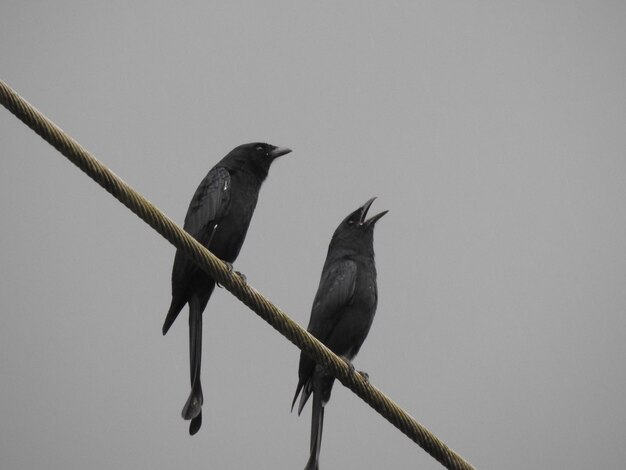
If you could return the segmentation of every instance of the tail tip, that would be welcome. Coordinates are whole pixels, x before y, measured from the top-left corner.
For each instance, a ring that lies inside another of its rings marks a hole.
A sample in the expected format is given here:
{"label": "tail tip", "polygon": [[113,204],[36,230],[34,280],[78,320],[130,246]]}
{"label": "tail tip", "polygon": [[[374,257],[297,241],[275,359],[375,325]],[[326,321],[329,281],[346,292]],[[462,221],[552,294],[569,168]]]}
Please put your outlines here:
{"label": "tail tip", "polygon": [[189,434],[192,436],[196,434],[199,430],[202,424],[202,412],[195,417],[191,420],[189,427]]}
{"label": "tail tip", "polygon": [[183,419],[188,420],[192,420],[200,415],[202,408],[202,399],[192,392],[189,397],[182,411],[182,415]]}
{"label": "tail tip", "polygon": [[169,330],[173,323],[173,320],[171,320],[169,314],[162,327],[162,334],[165,335]]}

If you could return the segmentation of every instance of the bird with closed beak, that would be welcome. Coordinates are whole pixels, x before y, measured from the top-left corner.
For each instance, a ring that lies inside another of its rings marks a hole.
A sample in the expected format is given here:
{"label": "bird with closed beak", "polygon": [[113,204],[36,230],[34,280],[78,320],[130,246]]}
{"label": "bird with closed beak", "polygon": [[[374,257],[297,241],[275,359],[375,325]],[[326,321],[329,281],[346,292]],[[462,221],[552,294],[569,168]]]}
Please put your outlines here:
{"label": "bird with closed beak", "polygon": [[[213,167],[199,185],[190,203],[184,222],[184,229],[217,257],[230,264],[236,260],[245,238],[257,201],[259,192],[271,165],[277,158],[291,152],[288,148],[262,143],[251,143],[236,147]],[[201,382],[202,316],[215,286],[215,281],[181,250],[177,250],[174,261],[172,275],[172,300],[162,330],[165,335],[185,305],[189,303],[189,336],[191,392],[181,414],[185,420],[191,420],[189,430],[191,436],[201,428],[203,396]]]}

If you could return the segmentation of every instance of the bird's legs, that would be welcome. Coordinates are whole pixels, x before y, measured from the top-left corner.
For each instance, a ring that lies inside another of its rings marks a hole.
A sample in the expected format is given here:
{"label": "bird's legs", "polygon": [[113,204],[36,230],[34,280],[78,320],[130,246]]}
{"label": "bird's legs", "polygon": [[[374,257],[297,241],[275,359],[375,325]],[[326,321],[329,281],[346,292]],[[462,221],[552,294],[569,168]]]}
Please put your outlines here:
{"label": "bird's legs", "polygon": [[[228,273],[233,273],[237,274],[244,283],[247,283],[247,279],[245,275],[239,271],[235,271],[233,266],[232,263],[227,262],[222,260],[222,262],[226,265]],[[221,288],[222,286],[217,282],[216,281],[217,286]]]}
{"label": "bird's legs", "polygon": [[356,372],[360,374],[366,382],[369,382],[369,374],[363,371],[357,371],[351,361],[346,356],[340,355],[342,356],[338,356],[346,363],[350,371],[350,375]]}

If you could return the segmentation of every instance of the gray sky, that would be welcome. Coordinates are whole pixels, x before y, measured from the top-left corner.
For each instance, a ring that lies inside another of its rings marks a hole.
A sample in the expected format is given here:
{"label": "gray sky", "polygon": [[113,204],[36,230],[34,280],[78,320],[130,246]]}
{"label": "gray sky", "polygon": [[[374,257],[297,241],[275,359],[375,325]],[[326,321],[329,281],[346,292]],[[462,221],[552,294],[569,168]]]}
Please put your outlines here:
{"label": "gray sky", "polygon": [[[340,219],[372,196],[379,197],[372,210],[391,210],[378,226],[375,243],[379,276],[379,307],[372,331],[355,363],[373,382],[479,469],[556,469],[621,468],[626,457],[626,316],[626,55],[626,5],[622,2],[187,2],[29,2],[4,0],[0,6],[0,77],[174,219],[181,223],[193,191],[211,166],[237,144],[260,140],[294,149],[271,169],[237,265],[251,283],[306,326],[330,236]],[[56,468],[129,469],[145,468],[290,469],[303,467],[308,456],[310,407],[299,417],[288,412],[297,381],[298,350],[225,291],[217,291],[205,313],[204,426],[198,435],[191,439],[179,414],[189,391],[186,313],[163,339],[160,330],[169,302],[173,248],[6,111],[0,108],[0,242],[0,467],[10,469]],[[401,468],[439,469],[440,465],[344,388],[336,385],[326,414],[321,463],[324,469]]]}

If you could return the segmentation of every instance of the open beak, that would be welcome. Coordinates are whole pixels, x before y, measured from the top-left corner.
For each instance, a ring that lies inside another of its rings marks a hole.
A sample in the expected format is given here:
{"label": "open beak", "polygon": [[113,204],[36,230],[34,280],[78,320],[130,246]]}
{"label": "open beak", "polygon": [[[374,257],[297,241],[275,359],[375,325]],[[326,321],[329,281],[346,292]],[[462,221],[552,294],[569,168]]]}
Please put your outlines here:
{"label": "open beak", "polygon": [[286,147],[276,147],[270,152],[270,156],[274,159],[292,152],[292,150]]}
{"label": "open beak", "polygon": [[365,220],[369,209],[376,198],[375,196],[369,200],[360,208],[361,212],[360,223],[367,225],[373,225],[389,211],[386,210],[377,214],[366,220]]}

